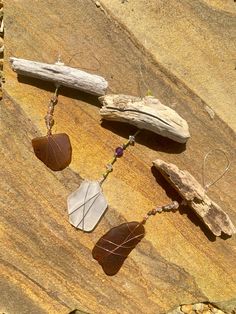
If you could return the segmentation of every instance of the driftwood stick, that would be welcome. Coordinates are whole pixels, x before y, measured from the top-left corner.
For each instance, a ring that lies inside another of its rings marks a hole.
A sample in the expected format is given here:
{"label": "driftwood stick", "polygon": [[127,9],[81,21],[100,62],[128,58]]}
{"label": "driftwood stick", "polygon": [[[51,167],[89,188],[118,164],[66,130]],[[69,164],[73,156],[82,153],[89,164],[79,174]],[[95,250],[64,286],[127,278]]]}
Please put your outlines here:
{"label": "driftwood stick", "polygon": [[201,185],[189,172],[184,170],[180,170],[176,165],[157,159],[158,160],[153,161],[154,166],[157,168],[164,177],[177,191],[186,202],[190,208],[192,208],[196,213],[213,233],[213,234],[219,237],[223,231],[226,234],[231,236],[232,234],[236,233],[236,229],[229,217],[218,205],[207,196],[204,189]]}
{"label": "driftwood stick", "polygon": [[100,113],[103,119],[125,122],[136,126],[140,129],[145,129],[169,138],[180,143],[185,143],[190,136],[187,122],[182,118],[172,109],[164,105],[157,99],[152,96],[147,96],[142,98],[126,95],[111,95],[113,94],[99,97],[100,102],[102,103],[102,107]]}
{"label": "driftwood stick", "polygon": [[66,66],[62,64],[50,64],[21,59],[16,58],[12,57],[10,60],[13,70],[18,74],[54,82],[59,85],[60,85],[76,89],[92,94],[102,96],[100,95],[104,95],[106,90],[108,86],[108,82],[102,77],[97,75],[87,73],[87,72],[74,68]]}

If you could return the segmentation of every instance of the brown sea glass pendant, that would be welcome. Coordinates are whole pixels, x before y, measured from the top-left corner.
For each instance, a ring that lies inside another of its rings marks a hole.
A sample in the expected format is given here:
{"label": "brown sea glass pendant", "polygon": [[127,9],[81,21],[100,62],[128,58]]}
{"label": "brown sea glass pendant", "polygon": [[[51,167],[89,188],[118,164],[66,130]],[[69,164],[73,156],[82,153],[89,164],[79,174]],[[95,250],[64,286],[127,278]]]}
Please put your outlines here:
{"label": "brown sea glass pendant", "polygon": [[52,134],[51,130],[54,123],[53,112],[54,114],[54,108],[57,102],[58,98],[58,90],[59,86],[57,86],[54,94],[49,103],[48,109],[47,113],[45,117],[45,121],[48,131],[46,136],[34,138],[32,141],[32,144],[36,157],[40,160],[49,168],[54,171],[59,171],[65,169],[69,165],[71,161],[72,151],[70,140],[67,134],[63,133],[56,134]]}
{"label": "brown sea glass pendant", "polygon": [[40,160],[49,168],[54,171],[59,171],[65,169],[69,165],[71,161],[72,151],[70,140],[67,134],[63,133],[57,134],[52,134],[41,137],[34,138],[32,141],[32,144],[36,157]]}
{"label": "brown sea glass pendant", "polygon": [[134,222],[124,223],[118,226],[111,229],[102,237],[99,240],[96,244],[92,252],[93,258],[97,260],[100,265],[102,266],[103,270],[107,275],[112,276],[116,274],[120,269],[131,251],[132,251],[145,235],[145,230],[143,224],[138,222]]}
{"label": "brown sea glass pendant", "polygon": [[180,204],[175,201],[170,204],[160,207],[158,207],[148,212],[141,222],[136,222],[136,221],[124,223],[116,227],[111,228],[105,235],[100,238],[94,247],[92,251],[92,255],[94,259],[96,259],[101,266],[106,275],[111,276],[117,274],[126,259],[131,252],[143,238],[145,234],[145,230],[144,225],[149,217],[163,211],[169,211],[176,210]]}

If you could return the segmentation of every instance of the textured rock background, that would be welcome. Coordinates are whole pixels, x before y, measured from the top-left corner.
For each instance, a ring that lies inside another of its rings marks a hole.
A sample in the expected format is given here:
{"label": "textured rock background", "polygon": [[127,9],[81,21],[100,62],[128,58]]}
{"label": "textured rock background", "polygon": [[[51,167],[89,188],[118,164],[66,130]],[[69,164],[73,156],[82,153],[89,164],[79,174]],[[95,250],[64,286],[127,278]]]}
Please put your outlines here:
{"label": "textured rock background", "polygon": [[[150,45],[149,37],[156,35],[156,29],[145,25],[140,18],[136,26],[143,29],[146,35],[139,38],[135,31],[135,24],[118,24],[121,20],[118,9],[127,14],[126,23],[133,12],[146,14],[145,8],[151,8],[152,14],[144,19],[159,25],[160,17],[166,20],[170,13],[165,1],[156,1],[157,7],[150,1],[148,5],[142,1],[105,1],[99,7],[92,1],[67,0],[54,1],[8,0],[5,6],[6,41],[5,75],[5,98],[1,110],[1,163],[0,274],[0,311],[7,313],[68,313],[75,309],[90,313],[167,313],[182,304],[192,304],[205,301],[226,302],[235,298],[236,292],[235,263],[235,238],[214,238],[187,208],[182,208],[176,213],[164,213],[151,219],[146,226],[147,233],[144,241],[134,250],[117,276],[109,278],[104,275],[96,261],[92,260],[91,249],[100,236],[113,226],[125,221],[140,220],[146,212],[155,206],[165,204],[177,196],[151,167],[153,159],[161,158],[189,171],[200,181],[203,157],[209,149],[219,147],[228,152],[232,165],[227,175],[212,188],[209,194],[230,216],[236,224],[235,162],[236,158],[232,88],[234,72],[230,67],[233,63],[231,52],[235,14],[233,2],[211,1],[206,6],[206,1],[178,1],[186,12],[182,19],[178,18],[178,9],[162,25],[163,33],[159,40],[164,40],[165,29],[172,33],[178,29],[177,21],[182,20],[182,28],[173,40],[173,47],[181,43],[189,48],[187,56],[182,47],[167,52],[152,42],[152,46],[159,50],[159,54],[154,54],[150,46],[144,49],[145,40]],[[130,147],[116,164],[104,187],[110,207],[98,228],[92,234],[84,234],[73,229],[67,221],[66,196],[78,186],[82,178],[98,179],[112,156],[114,148],[124,142],[135,128],[125,125],[105,122],[101,124],[98,110],[100,105],[97,98],[63,88],[55,113],[55,132],[65,132],[70,136],[73,148],[73,160],[70,167],[60,173],[53,173],[34,157],[30,139],[46,132],[43,119],[53,88],[51,84],[25,78],[18,79],[8,65],[8,57],[13,56],[46,62],[55,62],[59,51],[62,55],[63,61],[67,64],[73,55],[71,66],[94,69],[109,81],[111,92],[140,95],[139,84],[144,95],[146,88],[139,73],[141,62],[145,81],[161,102],[173,108],[189,122],[191,137],[186,147],[147,132],[142,132],[134,147]],[[204,63],[208,40],[217,28],[218,38],[213,37],[211,51],[217,53],[218,44],[224,55],[227,73],[216,56],[211,67]],[[209,166],[209,173],[214,176],[222,166],[221,160],[212,160]],[[228,118],[213,105],[224,103],[226,112],[232,110]],[[193,17],[199,20],[199,32],[189,28]],[[181,68],[185,60],[191,62],[184,80]],[[204,57],[197,59],[196,41],[203,44],[201,51]],[[217,113],[212,120],[205,106],[211,106]],[[191,74],[197,63],[202,79]],[[162,55],[172,62],[169,68],[163,60]],[[184,31],[189,33],[187,43],[183,43]],[[218,17],[213,23],[214,12]],[[170,1],[174,7],[177,1]],[[167,8],[160,11],[156,7]]]}
{"label": "textured rock background", "polygon": [[232,0],[199,0],[195,1],[187,0],[171,1],[157,0],[142,0],[136,1],[132,0],[126,1],[122,6],[118,0],[101,0],[100,2],[112,14],[113,18],[119,21],[126,29],[132,37],[145,47],[159,65],[163,67],[163,71],[176,77],[195,93],[209,106],[232,128],[236,131],[236,58],[235,54],[236,46],[236,3]]}

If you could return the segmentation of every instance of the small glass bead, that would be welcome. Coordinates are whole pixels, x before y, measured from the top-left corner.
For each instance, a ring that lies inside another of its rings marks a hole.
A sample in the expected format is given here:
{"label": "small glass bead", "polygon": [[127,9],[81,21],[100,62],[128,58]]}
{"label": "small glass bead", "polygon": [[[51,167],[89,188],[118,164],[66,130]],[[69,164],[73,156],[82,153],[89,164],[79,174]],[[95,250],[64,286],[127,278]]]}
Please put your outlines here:
{"label": "small glass bead", "polygon": [[155,210],[156,212],[161,213],[163,211],[163,207],[157,207]]}
{"label": "small glass bead", "polygon": [[131,145],[134,145],[135,143],[135,136],[131,135],[129,137],[129,141]]}
{"label": "small glass bead", "polygon": [[115,154],[117,157],[121,157],[123,154],[124,148],[120,147],[117,147],[115,150]]}
{"label": "small glass bead", "polygon": [[106,165],[106,168],[110,173],[113,169],[112,163],[111,165],[110,163]]}

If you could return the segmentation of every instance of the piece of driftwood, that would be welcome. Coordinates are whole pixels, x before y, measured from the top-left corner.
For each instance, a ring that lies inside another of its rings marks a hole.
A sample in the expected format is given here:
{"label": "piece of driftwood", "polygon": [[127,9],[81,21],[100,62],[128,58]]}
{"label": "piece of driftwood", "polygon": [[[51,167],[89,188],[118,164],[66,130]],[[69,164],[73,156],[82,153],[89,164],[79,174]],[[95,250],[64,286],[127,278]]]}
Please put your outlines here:
{"label": "piece of driftwood", "polygon": [[55,82],[56,84],[80,90],[91,94],[98,95],[104,95],[106,90],[108,86],[108,82],[102,77],[97,75],[91,74],[81,70],[75,68],[69,67],[59,63],[53,64],[49,64],[11,57],[10,60],[12,68],[17,74],[19,74],[44,80],[49,81]]}
{"label": "piece of driftwood", "polygon": [[157,168],[164,177],[177,191],[186,202],[189,207],[193,209],[196,213],[203,221],[206,225],[216,236],[220,236],[222,232],[226,234],[231,236],[232,234],[236,233],[236,229],[229,217],[218,205],[207,196],[205,191],[201,184],[187,171],[179,169],[176,165],[157,159],[158,160],[153,161],[154,166]]}
{"label": "piece of driftwood", "polygon": [[136,126],[141,129],[145,129],[169,138],[180,143],[185,143],[190,136],[188,125],[186,121],[182,118],[172,109],[164,105],[157,99],[152,96],[147,96],[142,98],[126,95],[117,95],[110,94],[98,98],[102,104],[102,108],[100,109],[100,113],[103,119],[125,122]]}

